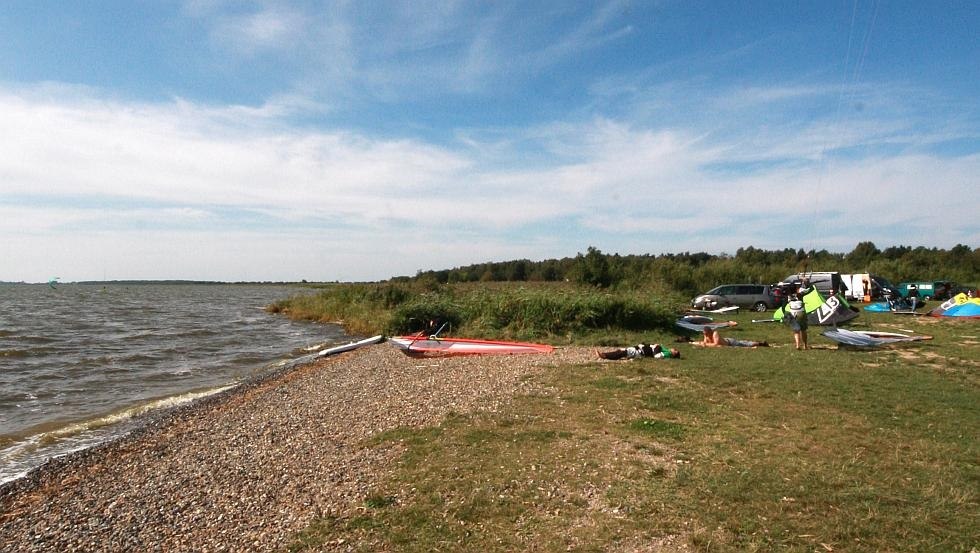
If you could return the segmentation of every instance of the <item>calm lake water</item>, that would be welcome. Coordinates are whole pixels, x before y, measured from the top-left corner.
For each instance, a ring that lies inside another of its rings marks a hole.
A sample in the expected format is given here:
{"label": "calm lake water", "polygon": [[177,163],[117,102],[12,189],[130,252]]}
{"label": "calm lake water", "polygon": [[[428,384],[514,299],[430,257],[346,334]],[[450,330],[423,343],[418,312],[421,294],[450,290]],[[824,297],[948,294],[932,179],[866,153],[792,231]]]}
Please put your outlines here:
{"label": "calm lake water", "polygon": [[211,394],[325,345],[349,340],[339,326],[297,322],[263,311],[266,304],[310,290],[297,287],[269,285],[107,284],[0,285],[0,483],[16,479],[48,459],[95,445],[134,429],[145,412],[169,407]]}

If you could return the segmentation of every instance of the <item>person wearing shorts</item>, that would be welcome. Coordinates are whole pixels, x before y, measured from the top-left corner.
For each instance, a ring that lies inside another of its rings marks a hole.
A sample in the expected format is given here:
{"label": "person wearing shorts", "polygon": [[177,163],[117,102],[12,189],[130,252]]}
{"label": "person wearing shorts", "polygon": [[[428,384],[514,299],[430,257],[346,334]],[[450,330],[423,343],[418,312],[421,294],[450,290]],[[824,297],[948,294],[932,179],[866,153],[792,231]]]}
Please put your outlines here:
{"label": "person wearing shorts", "polygon": [[794,337],[794,343],[797,350],[806,350],[808,347],[808,339],[807,335],[808,321],[803,302],[797,295],[788,302],[784,311],[784,321],[792,330]]}
{"label": "person wearing shorts", "polygon": [[768,343],[764,341],[761,342],[749,340],[740,340],[732,338],[721,337],[717,329],[706,326],[702,329],[703,339],[698,342],[694,342],[695,345],[700,345],[708,347],[748,347],[752,348],[759,347],[768,347]]}
{"label": "person wearing shorts", "polygon": [[673,348],[665,348],[659,344],[640,344],[607,352],[600,352],[596,350],[597,356],[602,359],[614,360],[621,359],[635,359],[645,357],[661,359],[680,358],[680,351]]}

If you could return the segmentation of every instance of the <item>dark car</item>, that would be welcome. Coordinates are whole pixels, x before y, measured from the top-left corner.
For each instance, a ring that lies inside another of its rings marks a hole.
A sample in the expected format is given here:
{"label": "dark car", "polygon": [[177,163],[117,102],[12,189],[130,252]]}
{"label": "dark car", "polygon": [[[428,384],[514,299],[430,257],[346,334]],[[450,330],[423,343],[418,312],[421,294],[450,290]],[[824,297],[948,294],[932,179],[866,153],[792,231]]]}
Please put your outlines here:
{"label": "dark car", "polygon": [[696,309],[704,309],[708,310],[731,306],[745,307],[761,312],[777,307],[777,300],[773,293],[771,286],[759,284],[726,284],[714,288],[703,294],[696,297],[692,300],[692,307]]}

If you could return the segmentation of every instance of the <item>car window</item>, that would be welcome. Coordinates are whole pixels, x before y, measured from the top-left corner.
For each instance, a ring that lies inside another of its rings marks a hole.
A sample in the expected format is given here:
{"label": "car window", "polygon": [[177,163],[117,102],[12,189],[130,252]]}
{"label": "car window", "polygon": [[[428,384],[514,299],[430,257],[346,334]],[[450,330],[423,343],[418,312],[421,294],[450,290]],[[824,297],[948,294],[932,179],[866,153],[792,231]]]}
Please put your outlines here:
{"label": "car window", "polygon": [[734,295],[736,291],[736,286],[721,286],[716,293],[718,295]]}

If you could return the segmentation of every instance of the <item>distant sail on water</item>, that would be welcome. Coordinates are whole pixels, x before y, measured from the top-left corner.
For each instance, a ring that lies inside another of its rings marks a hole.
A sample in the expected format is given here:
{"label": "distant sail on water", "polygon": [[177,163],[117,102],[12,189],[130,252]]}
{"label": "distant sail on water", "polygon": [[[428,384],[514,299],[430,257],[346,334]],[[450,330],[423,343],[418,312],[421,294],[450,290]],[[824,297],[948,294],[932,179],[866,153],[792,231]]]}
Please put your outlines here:
{"label": "distant sail on water", "polygon": [[49,288],[50,286],[53,290],[54,289],[56,284],[58,284],[58,279],[59,281],[60,277],[52,277],[48,282]]}

